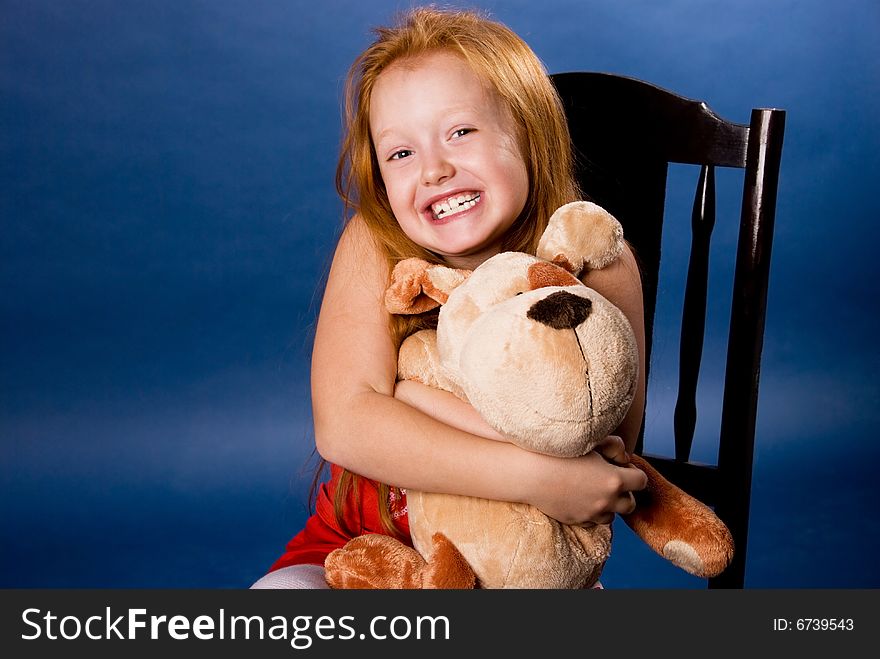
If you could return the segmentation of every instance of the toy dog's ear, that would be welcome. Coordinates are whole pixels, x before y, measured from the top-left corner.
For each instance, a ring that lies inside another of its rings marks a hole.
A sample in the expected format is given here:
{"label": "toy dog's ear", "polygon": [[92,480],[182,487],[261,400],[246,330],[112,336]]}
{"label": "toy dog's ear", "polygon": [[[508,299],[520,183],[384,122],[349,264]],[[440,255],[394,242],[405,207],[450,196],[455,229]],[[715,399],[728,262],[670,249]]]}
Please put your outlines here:
{"label": "toy dog's ear", "polygon": [[419,314],[445,304],[450,293],[468,278],[472,271],[452,268],[434,264],[418,258],[410,258],[399,262],[393,269],[390,286],[386,289],[385,298],[386,309],[392,314]]}
{"label": "toy dog's ear", "polygon": [[621,225],[611,214],[592,202],[576,201],[562,206],[553,213],[539,242],[537,256],[560,266],[577,276],[585,269],[600,269],[617,259],[623,249],[623,231]]}

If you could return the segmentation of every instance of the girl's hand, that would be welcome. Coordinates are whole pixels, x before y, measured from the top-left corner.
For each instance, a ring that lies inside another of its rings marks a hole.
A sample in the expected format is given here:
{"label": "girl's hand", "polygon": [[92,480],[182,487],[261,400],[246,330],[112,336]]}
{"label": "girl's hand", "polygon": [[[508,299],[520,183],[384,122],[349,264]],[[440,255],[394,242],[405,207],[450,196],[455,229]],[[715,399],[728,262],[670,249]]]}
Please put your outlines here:
{"label": "girl's hand", "polygon": [[561,458],[529,453],[529,459],[534,460],[533,467],[534,480],[526,486],[533,490],[532,496],[527,496],[527,501],[549,516],[565,524],[574,525],[610,524],[615,514],[628,514],[634,510],[635,500],[632,492],[644,489],[647,484],[647,478],[641,470],[629,465],[629,459],[621,437],[610,435],[603,440],[594,451],[584,456],[575,458]]}

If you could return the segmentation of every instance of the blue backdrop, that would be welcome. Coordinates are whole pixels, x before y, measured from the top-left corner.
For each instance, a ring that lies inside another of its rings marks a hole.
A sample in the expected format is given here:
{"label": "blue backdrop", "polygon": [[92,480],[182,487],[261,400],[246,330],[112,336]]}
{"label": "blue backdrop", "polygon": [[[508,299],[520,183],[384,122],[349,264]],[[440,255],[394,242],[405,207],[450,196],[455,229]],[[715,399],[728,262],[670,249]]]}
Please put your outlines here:
{"label": "blue backdrop", "polygon": [[[342,77],[376,24],[387,22],[406,2],[76,1],[4,0],[0,6],[0,326],[2,330],[0,587],[246,587],[263,573],[304,520],[312,448],[308,377],[309,350],[321,282],[343,212],[333,189]],[[536,2],[476,2],[522,35],[551,70],[601,70],[638,77],[702,100],[727,119],[747,123],[751,106],[773,106],[788,109],[761,384],[747,587],[880,587],[880,514],[868,508],[878,497],[878,358],[877,173],[880,169],[880,6],[873,0],[579,1]],[[669,445],[675,380],[667,375],[678,354],[674,283],[660,290],[652,387],[646,418],[651,447]],[[620,525],[604,580],[609,587],[704,587],[655,558]],[[741,176],[721,171],[716,249],[731,247]],[[718,409],[724,341],[708,344],[700,404]],[[663,269],[673,283],[684,278],[687,232],[666,231]],[[673,167],[668,212],[686,217],[697,172]],[[710,459],[718,421],[699,419],[697,457]],[[710,331],[727,324],[727,304],[711,304]],[[730,283],[723,268],[710,284],[720,294]]]}

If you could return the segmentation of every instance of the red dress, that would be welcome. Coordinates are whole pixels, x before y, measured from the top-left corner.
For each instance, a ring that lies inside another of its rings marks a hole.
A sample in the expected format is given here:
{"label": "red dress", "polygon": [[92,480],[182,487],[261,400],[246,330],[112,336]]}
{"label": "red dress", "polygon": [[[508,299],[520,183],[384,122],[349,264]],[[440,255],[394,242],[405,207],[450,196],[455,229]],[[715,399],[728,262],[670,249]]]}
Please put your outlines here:
{"label": "red dress", "polygon": [[[343,469],[331,463],[331,479],[322,484],[317,497],[315,513],[309,517],[302,531],[290,540],[285,551],[270,568],[270,572],[280,568],[298,564],[308,564],[323,565],[326,557],[331,551],[341,547],[354,537],[370,533],[389,535],[380,522],[378,492],[376,482],[361,477],[357,484],[360,506],[354,506],[352,493],[343,507],[343,525],[338,524],[334,510],[334,497]],[[392,491],[391,508],[392,520],[401,534],[401,541],[411,546],[405,495],[395,496]]]}

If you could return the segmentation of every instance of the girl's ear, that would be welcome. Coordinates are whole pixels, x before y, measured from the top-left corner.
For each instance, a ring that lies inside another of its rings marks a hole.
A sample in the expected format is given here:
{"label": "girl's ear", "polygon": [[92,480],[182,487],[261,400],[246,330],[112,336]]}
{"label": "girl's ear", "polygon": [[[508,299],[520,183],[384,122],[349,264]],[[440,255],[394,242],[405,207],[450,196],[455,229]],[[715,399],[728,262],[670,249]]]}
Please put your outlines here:
{"label": "girl's ear", "polygon": [[388,311],[394,314],[419,314],[433,309],[445,303],[453,290],[467,279],[471,271],[451,268],[430,263],[420,258],[410,258],[399,262],[393,269],[390,284],[385,293],[385,304]]}

